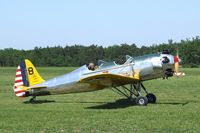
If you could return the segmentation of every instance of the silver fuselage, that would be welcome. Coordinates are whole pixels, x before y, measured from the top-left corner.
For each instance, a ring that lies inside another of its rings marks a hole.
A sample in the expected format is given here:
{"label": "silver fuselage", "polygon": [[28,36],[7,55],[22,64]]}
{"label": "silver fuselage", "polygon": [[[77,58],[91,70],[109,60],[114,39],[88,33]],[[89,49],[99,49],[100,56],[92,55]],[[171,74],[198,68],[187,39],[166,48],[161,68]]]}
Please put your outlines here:
{"label": "silver fuselage", "polygon": [[[122,74],[130,75],[134,71],[139,71],[140,79],[142,81],[150,80],[152,79],[161,78],[164,76],[166,69],[174,69],[174,58],[172,55],[164,54],[152,54],[150,55],[140,56],[132,59],[131,61],[126,63],[122,65],[118,65],[114,63],[112,63],[108,65],[104,65],[100,66],[97,70],[93,71],[89,70],[86,65],[83,66],[67,74],[50,79],[42,83],[36,85],[33,87],[41,86],[45,86],[45,88],[39,89],[31,89],[29,93],[36,96],[40,95],[61,94],[74,93],[90,91],[95,91],[99,89],[94,88],[88,83],[84,83],[80,82],[81,80],[82,79],[107,72],[113,74],[117,74],[124,75]],[[170,61],[164,65],[162,61],[163,57],[167,57]],[[109,84],[105,86],[112,86],[112,84]]]}

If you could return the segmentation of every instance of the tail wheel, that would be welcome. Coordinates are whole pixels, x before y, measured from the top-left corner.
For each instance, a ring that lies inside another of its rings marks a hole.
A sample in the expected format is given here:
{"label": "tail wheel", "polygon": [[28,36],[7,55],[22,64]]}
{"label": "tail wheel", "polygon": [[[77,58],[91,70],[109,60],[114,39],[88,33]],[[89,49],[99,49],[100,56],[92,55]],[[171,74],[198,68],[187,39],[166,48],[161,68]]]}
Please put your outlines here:
{"label": "tail wheel", "polygon": [[34,103],[35,101],[32,97],[29,101],[30,103]]}
{"label": "tail wheel", "polygon": [[150,93],[146,95],[147,98],[149,103],[156,103],[156,96],[152,93]]}
{"label": "tail wheel", "polygon": [[36,99],[36,96],[34,96],[28,101],[31,103],[35,103]]}
{"label": "tail wheel", "polygon": [[136,104],[140,106],[146,106],[148,104],[148,100],[147,97],[141,96],[140,96],[136,98]]}

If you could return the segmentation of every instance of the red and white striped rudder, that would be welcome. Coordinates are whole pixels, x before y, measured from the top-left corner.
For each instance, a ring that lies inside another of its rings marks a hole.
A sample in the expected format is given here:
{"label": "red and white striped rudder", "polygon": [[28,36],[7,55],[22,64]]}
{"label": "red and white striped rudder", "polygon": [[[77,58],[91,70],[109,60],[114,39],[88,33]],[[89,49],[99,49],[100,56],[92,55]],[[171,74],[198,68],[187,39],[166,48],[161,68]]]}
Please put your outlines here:
{"label": "red and white striped rudder", "polygon": [[13,87],[15,95],[19,97],[24,97],[26,93],[25,90],[21,89],[24,88],[21,86],[24,86],[23,80],[22,73],[20,66],[20,64],[17,68],[16,73],[15,82]]}

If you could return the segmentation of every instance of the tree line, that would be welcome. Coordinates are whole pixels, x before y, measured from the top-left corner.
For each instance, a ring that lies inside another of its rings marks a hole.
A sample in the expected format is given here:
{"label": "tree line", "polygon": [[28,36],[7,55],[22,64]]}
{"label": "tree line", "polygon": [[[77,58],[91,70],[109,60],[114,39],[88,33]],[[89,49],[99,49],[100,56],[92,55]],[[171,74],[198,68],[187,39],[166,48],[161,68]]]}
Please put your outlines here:
{"label": "tree line", "polygon": [[178,47],[179,56],[183,62],[183,66],[188,67],[198,67],[200,64],[200,39],[197,35],[197,37],[190,39],[181,40],[180,42],[173,42],[173,40],[168,40],[168,43],[164,43],[155,45],[138,47],[135,43],[130,45],[126,44],[115,45],[106,47],[99,46],[94,44],[89,46],[76,45],[63,47],[59,46],[51,47],[36,47],[32,50],[19,50],[11,48],[1,49],[0,52],[0,67],[11,66],[17,66],[21,61],[25,59],[29,59],[37,66],[80,66],[84,64],[91,62],[97,63],[99,61],[97,60],[114,61],[114,60],[118,63],[123,63],[125,60],[125,55],[129,55],[134,57],[139,56],[146,54],[162,52],[163,49],[168,49],[172,55],[176,55],[176,50]]}

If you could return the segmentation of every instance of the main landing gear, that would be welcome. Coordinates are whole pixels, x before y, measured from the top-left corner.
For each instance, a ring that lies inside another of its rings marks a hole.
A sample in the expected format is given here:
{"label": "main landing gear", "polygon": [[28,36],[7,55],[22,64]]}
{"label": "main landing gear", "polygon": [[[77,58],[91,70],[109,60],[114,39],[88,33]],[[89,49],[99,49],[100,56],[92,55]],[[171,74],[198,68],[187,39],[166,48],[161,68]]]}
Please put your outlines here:
{"label": "main landing gear", "polygon": [[[130,84],[130,88],[128,88],[125,86],[121,86],[122,89],[121,89],[118,87],[113,86],[114,89],[119,93],[123,95],[132,101],[135,101],[135,104],[141,106],[145,106],[149,103],[156,103],[156,96],[152,93],[148,93],[146,89],[142,83],[143,82],[139,82],[137,83],[132,83]],[[142,96],[141,93],[142,89],[146,94],[146,96]]]}

